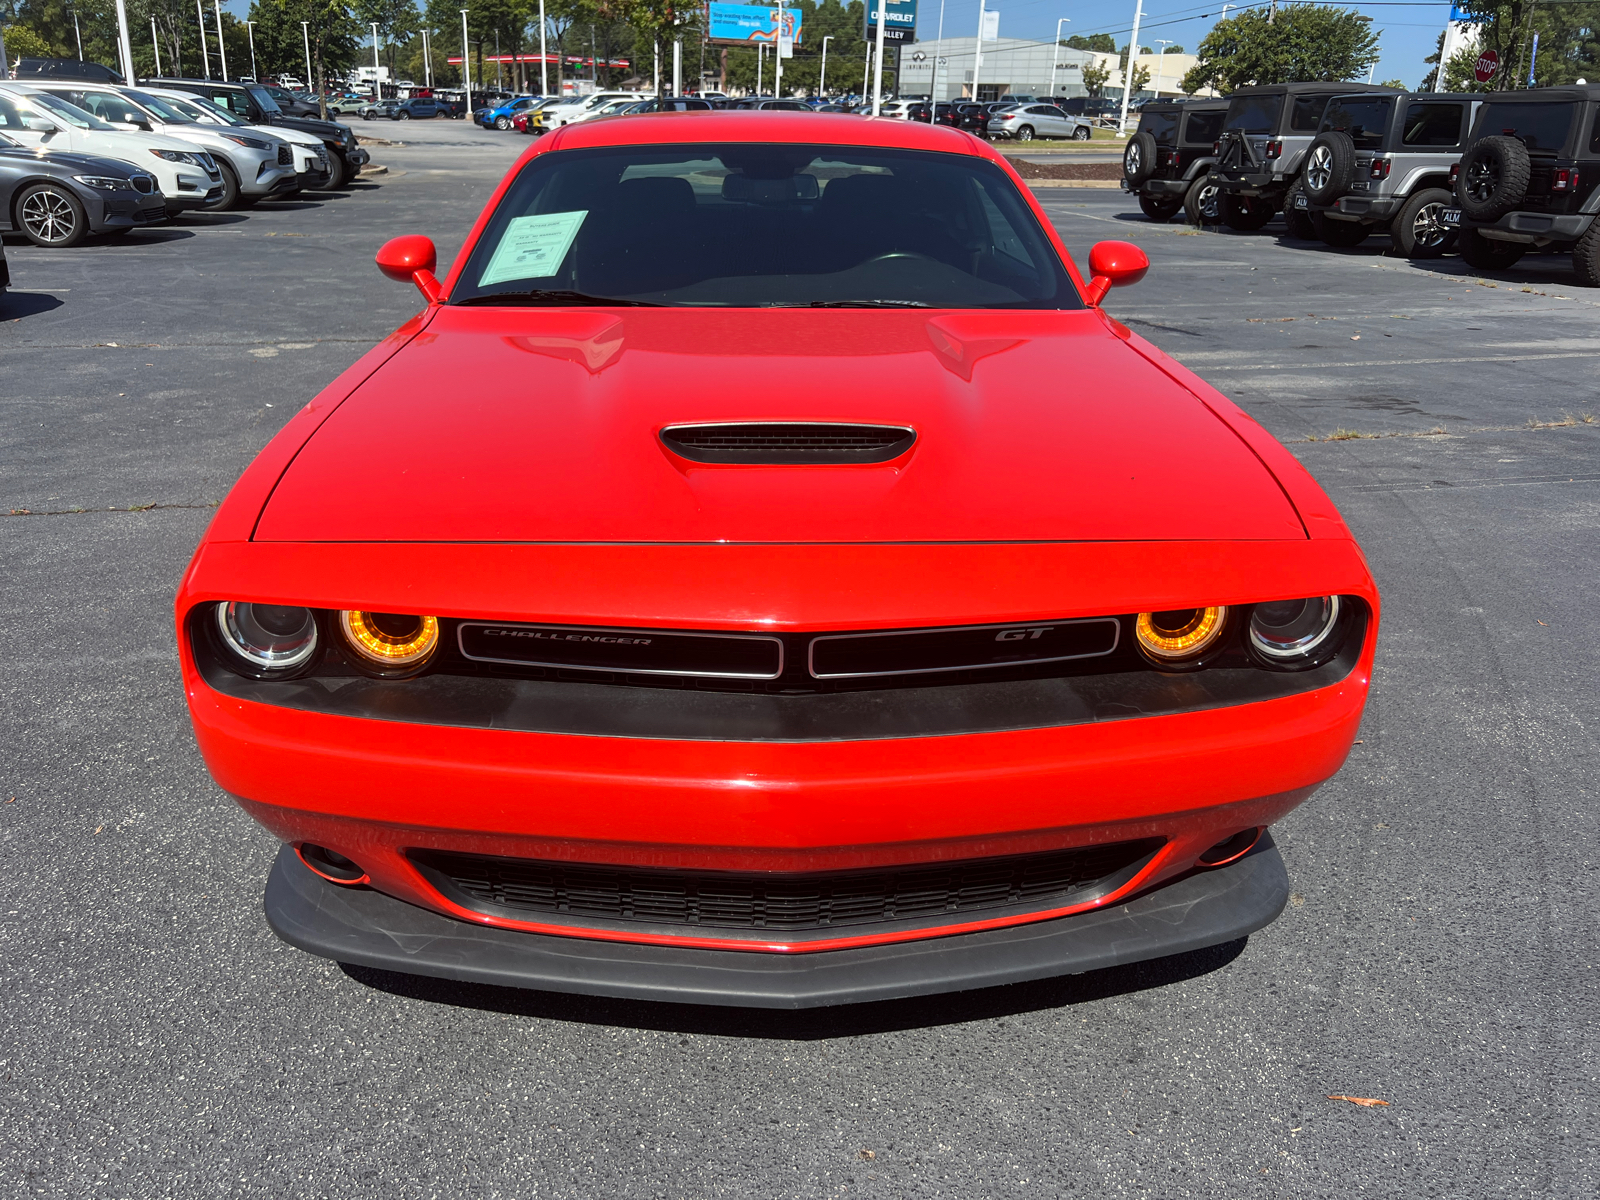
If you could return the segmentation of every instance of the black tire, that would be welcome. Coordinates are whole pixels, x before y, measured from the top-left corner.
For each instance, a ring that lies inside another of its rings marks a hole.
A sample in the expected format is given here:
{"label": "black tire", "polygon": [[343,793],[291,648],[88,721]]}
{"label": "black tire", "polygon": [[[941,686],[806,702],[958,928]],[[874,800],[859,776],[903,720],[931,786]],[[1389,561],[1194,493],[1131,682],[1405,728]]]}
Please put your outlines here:
{"label": "black tire", "polygon": [[1223,193],[1220,187],[1207,176],[1200,176],[1190,185],[1183,202],[1186,218],[1190,224],[1198,226],[1219,224],[1222,219],[1222,201]]}
{"label": "black tire", "polygon": [[1224,193],[1221,208],[1223,222],[1236,231],[1251,232],[1261,229],[1269,222],[1274,214],[1274,209],[1271,203],[1260,197],[1251,197],[1236,193]]}
{"label": "black tire", "polygon": [[1153,137],[1149,133],[1139,132],[1130,139],[1124,153],[1123,164],[1125,177],[1130,185],[1136,188],[1152,176],[1156,168],[1157,147]]}
{"label": "black tire", "polygon": [[1166,223],[1184,206],[1182,199],[1169,196],[1158,197],[1142,194],[1138,198],[1141,209],[1146,217],[1157,223]]}
{"label": "black tire", "polygon": [[1014,136],[1017,141],[1022,142],[1026,142],[1034,140],[1035,134],[1033,127],[1025,125],[1018,128],[1015,132]]}
{"label": "black tire", "polygon": [[1496,241],[1483,236],[1477,229],[1467,228],[1460,231],[1459,245],[1462,259],[1470,266],[1480,270],[1504,270],[1515,264],[1529,248],[1526,244]]}
{"label": "black tire", "polygon": [[83,204],[72,192],[63,187],[51,184],[36,184],[23,189],[14,200],[15,224],[35,245],[52,248],[64,248],[79,245],[89,233],[89,220]]}
{"label": "black tire", "polygon": [[1079,126],[1074,129],[1071,140],[1078,141],[1088,141],[1092,140],[1092,132],[1090,128],[1086,126]]}
{"label": "black tire", "polygon": [[1317,214],[1312,220],[1319,238],[1326,245],[1337,248],[1347,248],[1359,245],[1366,240],[1372,228],[1360,222],[1338,220],[1331,218],[1324,214]]}
{"label": "black tire", "polygon": [[1411,196],[1393,220],[1390,229],[1391,238],[1396,248],[1409,259],[1418,260],[1436,258],[1447,252],[1457,241],[1457,231],[1443,226],[1440,219],[1443,209],[1453,206],[1454,198],[1451,192],[1442,188],[1424,188]]}
{"label": "black tire", "polygon": [[222,212],[231,211],[241,206],[241,186],[237,173],[227,161],[219,157],[215,159],[222,179],[222,194],[217,200],[205,205],[202,211],[213,212]]}
{"label": "black tire", "polygon": [[1600,218],[1592,221],[1589,228],[1572,247],[1572,261],[1577,280],[1584,287],[1600,287]]}
{"label": "black tire", "polygon": [[1531,161],[1526,147],[1515,138],[1498,135],[1481,139],[1468,150],[1461,160],[1456,192],[1464,216],[1479,221],[1492,222],[1514,210],[1526,197],[1531,176]]}
{"label": "black tire", "polygon": [[330,174],[328,182],[324,185],[322,190],[331,191],[340,189],[352,178],[354,173],[341,154],[334,152],[329,153]]}
{"label": "black tire", "polygon": [[1286,192],[1283,213],[1288,236],[1297,240],[1310,241],[1318,240],[1319,236],[1310,212],[1295,207],[1295,198],[1304,192],[1303,181],[1297,179]]}
{"label": "black tire", "polygon": [[412,117],[408,110],[399,110],[394,115],[394,119],[399,120],[408,120]]}
{"label": "black tire", "polygon": [[512,126],[512,120],[508,117],[503,115],[496,118],[494,122],[494,126],[497,130],[504,131],[509,131]]}
{"label": "black tire", "polygon": [[1313,140],[1308,150],[1300,180],[1311,200],[1319,204],[1328,204],[1346,194],[1350,189],[1354,173],[1355,149],[1352,137],[1341,131],[1330,131],[1321,134]]}

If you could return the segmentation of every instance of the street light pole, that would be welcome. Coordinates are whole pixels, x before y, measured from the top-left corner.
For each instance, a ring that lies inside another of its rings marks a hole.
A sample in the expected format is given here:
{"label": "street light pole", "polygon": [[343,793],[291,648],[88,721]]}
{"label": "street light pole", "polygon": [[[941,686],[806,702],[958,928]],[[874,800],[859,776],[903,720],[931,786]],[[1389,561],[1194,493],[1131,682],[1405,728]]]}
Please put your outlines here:
{"label": "street light pole", "polygon": [[460,12],[462,25],[463,63],[463,78],[465,86],[465,94],[464,117],[469,123],[473,118],[473,110],[471,92],[470,61],[470,48],[468,30],[468,9],[463,8]]}
{"label": "street light pole", "polygon": [[1066,23],[1070,23],[1071,18],[1063,18],[1058,20],[1055,42],[1053,49],[1052,70],[1050,88],[1050,95],[1053,100],[1055,93],[1055,85],[1057,68],[1061,43],[1061,36],[1062,26]]}
{"label": "street light pole", "polygon": [[758,75],[757,80],[756,95],[759,96],[763,93],[761,87],[763,76],[764,58],[765,42],[758,42]]}
{"label": "street light pole", "polygon": [[682,38],[674,40],[673,49],[673,96],[678,96],[682,94]]}
{"label": "street light pole", "polygon": [[135,75],[125,6],[123,0],[116,0],[115,8],[118,28],[118,48],[123,64],[123,74],[127,84],[131,86],[137,83]]}
{"label": "street light pole", "polygon": [[1164,67],[1165,47],[1174,43],[1172,39],[1154,39],[1162,48],[1158,53],[1158,63],[1155,81],[1153,87],[1155,99],[1159,102],[1160,96],[1160,85]]}
{"label": "street light pole", "polygon": [[775,76],[774,94],[781,99],[782,95],[782,49],[784,0],[778,0],[777,17],[774,32]]}
{"label": "street light pole", "polygon": [[423,44],[425,87],[431,92],[432,88],[431,69],[431,56],[429,46],[429,36],[427,28],[422,28],[421,33]]}
{"label": "street light pole", "polygon": [[[885,6],[888,0],[875,0],[878,4],[878,20],[876,40],[876,57],[874,78],[872,116],[881,115],[882,97],[883,61],[885,40],[886,18]],[[868,0],[869,7],[874,0]]]}
{"label": "street light pole", "polygon": [[73,16],[74,26],[78,52],[78,57],[79,61],[84,61],[84,56],[81,35],[81,30],[78,13],[74,9]]}
{"label": "street light pole", "polygon": [[309,43],[308,21],[302,21],[303,39],[305,53],[307,82],[309,88],[312,84],[312,58]]}
{"label": "street light pole", "polygon": [[379,55],[379,45],[378,22],[371,22],[373,44],[374,72],[373,82],[375,99],[382,99],[381,80],[381,69]]}
{"label": "street light pole", "polygon": [[540,20],[541,91],[541,96],[549,96],[548,77],[548,61],[546,49],[546,29],[545,0],[540,0],[539,8]]}
{"label": "street light pole", "polygon": [[1131,92],[1131,85],[1135,60],[1138,48],[1138,37],[1142,14],[1142,0],[1136,0],[1136,8],[1128,50],[1128,59],[1124,71],[1121,107],[1118,129],[1118,133],[1126,133],[1127,114]]}
{"label": "street light pole", "polygon": [[154,52],[156,75],[158,78],[162,75],[159,54],[159,45],[155,17],[150,18],[151,25],[152,41],[152,47]]}
{"label": "street light pole", "polygon": [[230,81],[227,67],[224,40],[220,17],[220,0],[214,0],[214,8],[216,27],[219,45],[219,58],[224,82]]}
{"label": "street light pole", "polygon": [[204,76],[207,80],[211,80],[208,45],[204,28],[202,0],[196,0],[197,20],[203,57]]}
{"label": "street light pole", "polygon": [[979,79],[981,67],[982,47],[985,19],[985,7],[984,0],[980,0],[978,15],[978,27],[974,50],[974,63],[972,77],[972,100],[979,103]]}
{"label": "street light pole", "polygon": [[945,0],[940,0],[940,11],[936,49],[932,59],[929,96],[930,114],[930,123],[937,113],[937,76],[942,48],[942,32],[944,16]]}
{"label": "street light pole", "polygon": [[818,95],[822,97],[826,97],[825,80],[828,43],[834,39],[832,35],[823,37],[821,64],[819,75]]}
{"label": "street light pole", "polygon": [[[247,35],[249,43],[251,66],[251,78],[253,82],[259,82],[256,59],[253,42],[253,27],[255,22],[247,21]],[[310,80],[306,82],[310,87]]]}

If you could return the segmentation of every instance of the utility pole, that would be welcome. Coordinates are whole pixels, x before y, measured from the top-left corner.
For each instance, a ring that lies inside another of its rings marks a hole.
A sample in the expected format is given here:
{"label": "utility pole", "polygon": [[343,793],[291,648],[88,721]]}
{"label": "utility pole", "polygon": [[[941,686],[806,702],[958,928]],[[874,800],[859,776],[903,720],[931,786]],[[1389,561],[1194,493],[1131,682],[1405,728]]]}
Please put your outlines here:
{"label": "utility pole", "polygon": [[207,80],[211,79],[209,64],[209,52],[204,28],[203,11],[201,0],[196,0],[197,21],[203,57],[204,75]]}
{"label": "utility pole", "polygon": [[1128,51],[1128,57],[1124,72],[1121,107],[1118,129],[1118,133],[1126,133],[1128,107],[1132,89],[1131,85],[1135,60],[1138,48],[1138,36],[1142,15],[1142,0],[1136,0],[1136,8]]}

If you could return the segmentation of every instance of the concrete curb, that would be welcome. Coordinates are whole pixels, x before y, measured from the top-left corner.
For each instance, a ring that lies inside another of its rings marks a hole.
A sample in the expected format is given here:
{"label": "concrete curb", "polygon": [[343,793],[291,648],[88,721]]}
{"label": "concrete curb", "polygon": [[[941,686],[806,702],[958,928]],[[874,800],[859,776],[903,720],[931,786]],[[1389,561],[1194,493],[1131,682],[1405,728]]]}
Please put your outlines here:
{"label": "concrete curb", "polygon": [[1052,179],[1023,179],[1032,188],[1083,188],[1106,189],[1120,188],[1121,184],[1119,180],[1074,180]]}

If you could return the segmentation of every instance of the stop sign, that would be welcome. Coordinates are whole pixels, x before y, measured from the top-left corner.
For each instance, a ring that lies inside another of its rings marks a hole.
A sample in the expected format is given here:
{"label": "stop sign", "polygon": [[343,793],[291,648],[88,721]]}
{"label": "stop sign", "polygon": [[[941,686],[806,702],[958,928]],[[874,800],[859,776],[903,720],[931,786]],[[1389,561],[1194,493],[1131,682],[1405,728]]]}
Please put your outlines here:
{"label": "stop sign", "polygon": [[1475,77],[1478,83],[1487,83],[1495,76],[1499,69],[1500,63],[1499,57],[1496,51],[1490,49],[1483,52],[1478,58],[1475,65]]}

